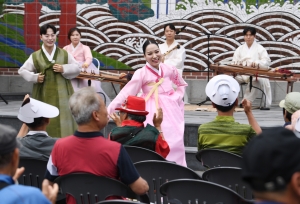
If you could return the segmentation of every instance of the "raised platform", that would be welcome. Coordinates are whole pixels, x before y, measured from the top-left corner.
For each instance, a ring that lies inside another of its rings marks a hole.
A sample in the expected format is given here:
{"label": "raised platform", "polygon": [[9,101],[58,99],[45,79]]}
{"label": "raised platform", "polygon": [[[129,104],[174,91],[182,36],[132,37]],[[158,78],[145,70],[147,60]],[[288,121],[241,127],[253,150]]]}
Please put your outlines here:
{"label": "raised platform", "polygon": [[[186,154],[188,166],[189,167],[195,170],[204,170],[201,164],[196,160],[195,155],[197,151],[197,145],[198,129],[201,124],[209,122],[213,120],[217,114],[216,112],[198,111],[193,111],[199,106],[193,105],[186,105],[185,118],[185,126],[184,141],[186,148]],[[277,106],[273,106],[270,111],[264,111],[256,109],[252,111],[258,122],[260,126],[264,129],[275,126],[282,126],[283,124],[282,109]],[[22,101],[9,101],[9,104],[7,105],[2,101],[0,99],[0,124],[10,125],[18,131],[22,124],[17,118],[17,114]],[[235,116],[236,121],[244,124],[248,124],[248,122],[244,112],[236,112],[234,116]],[[105,129],[101,131],[106,137],[110,131],[115,125],[111,120]]]}

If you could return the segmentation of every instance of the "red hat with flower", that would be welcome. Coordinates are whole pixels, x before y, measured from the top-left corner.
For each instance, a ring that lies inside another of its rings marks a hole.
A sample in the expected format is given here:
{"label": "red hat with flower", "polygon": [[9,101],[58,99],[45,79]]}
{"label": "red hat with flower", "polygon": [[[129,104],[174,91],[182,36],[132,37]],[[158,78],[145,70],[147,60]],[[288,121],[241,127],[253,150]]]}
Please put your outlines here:
{"label": "red hat with flower", "polygon": [[146,111],[146,103],[144,98],[133,96],[128,96],[127,100],[125,100],[125,101],[120,108],[116,108],[115,110],[119,110],[123,112],[125,112],[136,115],[146,115],[150,112]]}

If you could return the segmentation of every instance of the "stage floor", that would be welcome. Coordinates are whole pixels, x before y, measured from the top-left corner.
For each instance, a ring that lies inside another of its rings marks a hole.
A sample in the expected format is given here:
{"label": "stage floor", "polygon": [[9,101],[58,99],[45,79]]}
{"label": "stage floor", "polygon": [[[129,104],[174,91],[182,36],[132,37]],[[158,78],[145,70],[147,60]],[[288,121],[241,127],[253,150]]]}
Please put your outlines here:
{"label": "stage floor", "polygon": [[[253,109],[253,113],[260,126],[263,127],[282,126],[284,123],[282,115],[282,110],[279,106],[271,107],[271,110],[265,110]],[[205,109],[210,106],[208,102],[207,105],[201,106],[193,105],[191,104],[185,105],[185,123],[188,124],[198,124],[198,125],[209,122],[213,120],[217,114],[216,112],[206,111],[196,111],[197,108],[201,108]],[[0,101],[0,117],[16,118],[20,106],[23,101],[9,101],[9,104],[7,105],[2,101]],[[244,124],[248,124],[247,118],[244,112],[239,107],[238,112],[235,112],[234,116],[237,122]]]}

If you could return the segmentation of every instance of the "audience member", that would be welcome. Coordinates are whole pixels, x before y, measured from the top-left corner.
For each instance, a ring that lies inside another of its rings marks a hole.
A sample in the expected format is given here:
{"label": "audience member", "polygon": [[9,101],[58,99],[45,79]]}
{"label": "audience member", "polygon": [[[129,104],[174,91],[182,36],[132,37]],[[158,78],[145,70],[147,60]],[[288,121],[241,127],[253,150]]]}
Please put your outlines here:
{"label": "audience member", "polygon": [[252,137],[261,132],[261,129],[253,115],[251,108],[251,102],[245,99],[242,102],[244,109],[244,111],[248,119],[249,125],[244,124],[240,124],[237,122],[235,122],[233,115],[236,106],[238,106],[238,96],[240,89],[238,82],[233,78],[227,75],[219,75],[212,78],[209,82],[206,87],[206,93],[212,102],[213,107],[217,109],[218,116],[216,117],[214,121],[204,124],[200,125],[198,132],[198,150],[205,149],[220,149],[237,154],[241,154],[244,147]]}
{"label": "audience member", "polygon": [[299,149],[300,145],[300,138],[295,136],[294,132],[282,127],[275,127],[263,131],[260,135],[248,143],[243,151],[243,155],[242,177],[252,188],[257,204],[269,204],[273,203],[282,204],[300,204],[300,153]]}
{"label": "audience member", "polygon": [[[149,188],[147,182],[143,179],[139,175],[126,151],[121,144],[107,139],[103,135],[100,131],[102,129],[108,124],[108,114],[104,103],[101,97],[97,94],[93,88],[89,87],[86,87],[79,90],[72,95],[69,101],[69,105],[72,114],[78,126],[78,128],[73,135],[57,140],[54,146],[50,157],[47,166],[46,178],[53,181],[59,176],[77,172],[84,172],[94,174],[100,176],[104,176],[112,178],[119,179],[126,184],[137,194],[145,194]],[[75,203],[75,199],[73,197],[67,196],[67,203]]]}
{"label": "audience member", "polygon": [[20,157],[32,158],[37,159],[44,160],[48,160],[52,150],[53,146],[57,139],[50,137],[46,131],[47,126],[50,122],[50,118],[53,118],[59,115],[59,111],[56,107],[34,99],[28,97],[25,97],[25,99],[19,110],[18,119],[22,121],[26,127],[28,127],[30,131],[23,137],[18,137],[19,141],[22,145],[20,149]]}
{"label": "audience member", "polygon": [[58,190],[58,186],[57,184],[50,186],[48,180],[44,180],[42,187],[43,193],[37,188],[29,186],[17,185],[16,184],[18,177],[25,171],[24,167],[18,169],[19,161],[19,145],[16,139],[17,132],[10,127],[0,124],[0,193],[1,203],[10,204],[20,203],[25,204],[46,204],[55,203]]}
{"label": "audience member", "polygon": [[298,131],[299,133],[300,131],[300,127],[297,125],[300,125],[300,110],[299,110],[295,112],[294,112],[291,118],[292,120],[291,119],[291,124],[289,125],[287,125],[284,127],[295,132],[296,136]]}
{"label": "audience member", "polygon": [[153,122],[154,126],[147,124],[145,128],[143,122],[146,120],[146,115],[148,115],[148,111],[146,111],[146,103],[144,98],[133,96],[128,96],[127,100],[123,103],[121,107],[114,109],[119,110],[120,118],[114,113],[110,116],[115,122],[117,126],[111,131],[110,135],[110,139],[119,142],[124,145],[138,146],[155,151],[159,154],[165,158],[170,151],[168,144],[165,140],[163,134],[161,127],[161,124],[163,120],[163,113],[161,108],[158,109],[157,114],[155,112],[153,118]]}
{"label": "audience member", "polygon": [[279,105],[282,109],[283,107],[283,114],[284,120],[285,122],[284,127],[291,124],[291,118],[292,114],[298,110],[300,110],[300,92],[291,92],[287,94],[284,100],[281,101]]}

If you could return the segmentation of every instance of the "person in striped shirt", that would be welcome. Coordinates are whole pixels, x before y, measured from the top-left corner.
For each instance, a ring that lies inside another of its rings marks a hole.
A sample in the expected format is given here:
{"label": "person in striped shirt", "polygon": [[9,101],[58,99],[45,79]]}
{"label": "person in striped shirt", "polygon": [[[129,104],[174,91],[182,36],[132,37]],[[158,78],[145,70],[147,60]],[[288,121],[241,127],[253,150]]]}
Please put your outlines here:
{"label": "person in striped shirt", "polygon": [[248,142],[252,138],[257,134],[261,133],[261,129],[253,115],[251,108],[251,102],[245,98],[242,102],[244,109],[244,111],[248,119],[249,124],[241,124],[235,121],[233,116],[235,108],[238,104],[238,95],[240,90],[240,86],[236,80],[230,76],[226,75],[217,75],[210,80],[206,87],[206,93],[212,102],[213,107],[217,109],[218,116],[211,122],[204,124],[200,125],[198,131],[198,150],[205,149],[218,149],[226,151],[237,154],[241,154],[244,147]]}

